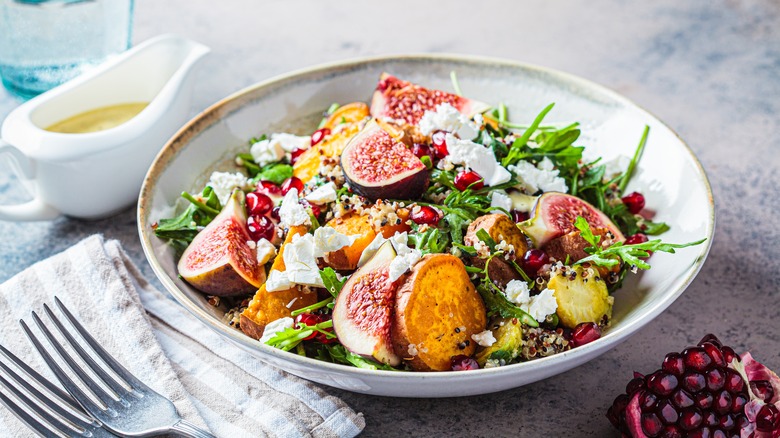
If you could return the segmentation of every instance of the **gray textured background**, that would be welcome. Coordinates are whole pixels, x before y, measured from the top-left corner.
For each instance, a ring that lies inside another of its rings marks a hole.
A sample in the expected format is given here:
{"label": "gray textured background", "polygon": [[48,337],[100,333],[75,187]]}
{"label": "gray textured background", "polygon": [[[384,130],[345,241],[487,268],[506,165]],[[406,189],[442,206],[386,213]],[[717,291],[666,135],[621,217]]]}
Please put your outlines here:
{"label": "gray textured background", "polygon": [[[749,349],[768,366],[780,369],[779,293],[780,273],[780,225],[777,190],[780,185],[778,147],[780,140],[780,2],[768,0],[708,0],[635,2],[611,0],[581,1],[394,1],[389,3],[348,1],[166,0],[136,0],[135,42],[165,32],[178,33],[212,46],[213,53],[200,80],[192,111],[193,115],[221,97],[260,80],[300,67],[360,56],[415,52],[449,52],[501,57],[547,66],[585,77],[620,92],[668,123],[694,150],[710,177],[716,202],[717,227],[714,245],[703,270],[682,297],[667,311],[624,344],[601,357],[567,373],[518,389],[481,397],[421,400],[372,397],[333,390],[367,417],[365,436],[615,436],[603,414],[635,370],[645,372],[658,368],[665,352],[679,350],[712,331],[738,350]],[[0,222],[0,282],[35,262],[55,253],[95,232],[119,239],[150,280],[153,276],[138,242],[132,208],[107,220],[87,222],[63,218],[52,222],[15,224]],[[4,203],[25,199],[3,162],[0,171],[0,192]],[[0,118],[20,103],[0,90]]]}

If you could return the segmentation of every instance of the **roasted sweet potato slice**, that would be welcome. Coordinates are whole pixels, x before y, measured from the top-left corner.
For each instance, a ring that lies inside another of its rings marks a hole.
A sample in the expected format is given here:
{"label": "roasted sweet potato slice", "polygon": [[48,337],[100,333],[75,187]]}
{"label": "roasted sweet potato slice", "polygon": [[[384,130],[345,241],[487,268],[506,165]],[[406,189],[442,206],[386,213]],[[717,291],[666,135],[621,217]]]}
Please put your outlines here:
{"label": "roasted sweet potato slice", "polygon": [[475,289],[463,264],[459,258],[446,254],[428,254],[414,266],[411,273],[400,286],[396,294],[392,332],[393,343],[396,354],[402,357],[411,368],[420,371],[442,371],[451,369],[451,357],[458,355],[471,355],[475,352],[476,344],[470,337],[485,330],[487,321],[483,301]]}
{"label": "roasted sweet potato slice", "polygon": [[351,213],[340,217],[332,219],[326,225],[347,236],[354,235],[360,236],[351,246],[342,248],[336,251],[328,253],[324,258],[325,263],[334,269],[339,270],[354,270],[364,249],[373,241],[377,234],[372,225],[368,215],[360,215],[355,213]]}
{"label": "roasted sweet potato slice", "polygon": [[364,102],[355,102],[340,107],[330,115],[323,126],[325,128],[333,130],[340,124],[345,123],[355,123],[361,121],[369,116],[369,108]]}
{"label": "roasted sweet potato slice", "polygon": [[332,158],[337,159],[350,139],[356,135],[359,130],[359,124],[350,122],[338,132],[312,147],[300,155],[293,166],[293,174],[305,183],[318,174],[321,164],[323,158]]}
{"label": "roasted sweet potato slice", "polygon": [[[317,299],[317,293],[306,293],[296,286],[287,290],[268,292],[264,283],[255,294],[248,306],[240,315],[240,326],[243,332],[253,338],[258,339],[262,336],[265,326],[269,323],[283,317],[290,316],[292,311],[315,303]],[[306,228],[302,226],[296,226],[291,228],[277,256],[272,264],[271,270],[285,271],[285,266],[282,255],[284,250],[284,245],[291,241],[294,236],[306,233]]]}
{"label": "roasted sweet potato slice", "polygon": [[[528,250],[526,238],[511,219],[504,214],[497,213],[481,216],[469,225],[464,241],[466,245],[473,246],[480,241],[476,234],[478,230],[485,229],[492,239],[498,243],[503,240],[514,247],[515,253],[519,258]],[[491,261],[488,273],[491,280],[496,282],[503,287],[511,280],[519,280],[523,277],[507,262],[495,256]],[[479,268],[484,268],[484,261],[478,257],[472,257],[472,264]]]}

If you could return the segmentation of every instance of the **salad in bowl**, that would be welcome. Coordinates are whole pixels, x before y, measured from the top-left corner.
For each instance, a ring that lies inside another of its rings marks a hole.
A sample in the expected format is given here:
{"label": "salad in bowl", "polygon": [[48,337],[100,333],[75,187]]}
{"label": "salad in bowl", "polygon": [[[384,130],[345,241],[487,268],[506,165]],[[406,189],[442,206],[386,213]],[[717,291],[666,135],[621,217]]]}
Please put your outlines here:
{"label": "salad in bowl", "polygon": [[636,133],[631,155],[604,161],[580,144],[582,127],[575,121],[563,124],[545,122],[554,104],[544,107],[534,120],[512,121],[503,102],[493,106],[463,96],[453,73],[453,92],[437,90],[383,73],[369,102],[339,102],[324,110],[321,122],[305,128],[309,136],[275,131],[250,139],[246,148],[235,156],[235,170],[212,173],[207,183],[195,193],[183,192],[187,206],[172,217],[160,217],[152,225],[155,234],[176,249],[178,275],[217,306],[227,306],[224,323],[271,347],[323,361],[376,370],[421,371],[452,371],[494,368],[550,356],[590,343],[610,328],[614,295],[627,276],[651,267],[653,252],[672,252],[704,241],[669,243],[659,238],[670,226],[653,218],[642,193],[626,191],[642,154],[650,129]]}

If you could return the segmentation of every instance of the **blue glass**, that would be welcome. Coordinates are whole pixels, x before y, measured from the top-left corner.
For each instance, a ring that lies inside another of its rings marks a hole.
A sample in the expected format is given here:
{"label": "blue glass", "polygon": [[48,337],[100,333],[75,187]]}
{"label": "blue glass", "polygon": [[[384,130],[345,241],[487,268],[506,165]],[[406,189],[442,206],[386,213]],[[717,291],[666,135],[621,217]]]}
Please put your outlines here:
{"label": "blue glass", "polygon": [[5,87],[12,93],[23,98],[29,98],[48,90],[78,75],[90,67],[100,63],[110,56],[126,50],[130,46],[132,25],[133,0],[0,0],[0,76]]}

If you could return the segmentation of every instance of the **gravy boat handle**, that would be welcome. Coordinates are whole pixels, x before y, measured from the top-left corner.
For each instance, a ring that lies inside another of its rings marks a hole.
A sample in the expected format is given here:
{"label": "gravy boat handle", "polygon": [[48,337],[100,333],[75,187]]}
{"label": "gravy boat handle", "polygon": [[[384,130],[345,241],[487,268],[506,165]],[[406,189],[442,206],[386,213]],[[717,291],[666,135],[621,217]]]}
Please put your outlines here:
{"label": "gravy boat handle", "polygon": [[0,139],[0,156],[7,155],[11,157],[10,163],[15,172],[23,183],[28,192],[32,193],[34,197],[32,200],[21,204],[11,205],[0,205],[0,220],[15,221],[25,221],[50,220],[59,216],[60,212],[53,207],[44,202],[35,186],[35,163],[18,149],[12,145]]}

